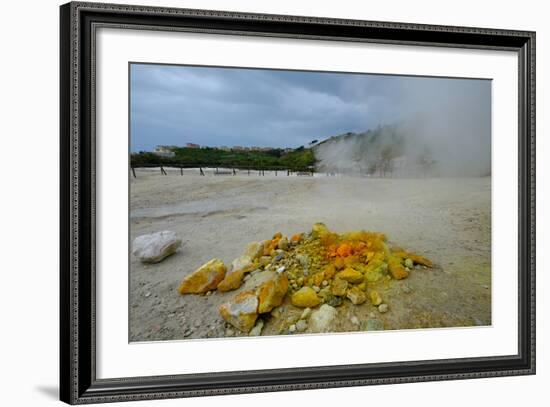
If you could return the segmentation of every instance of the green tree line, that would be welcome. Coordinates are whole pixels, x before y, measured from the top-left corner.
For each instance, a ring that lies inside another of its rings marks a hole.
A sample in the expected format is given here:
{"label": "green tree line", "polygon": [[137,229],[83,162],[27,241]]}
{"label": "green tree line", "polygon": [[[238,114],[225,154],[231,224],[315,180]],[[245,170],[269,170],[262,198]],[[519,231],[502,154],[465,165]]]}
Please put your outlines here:
{"label": "green tree line", "polygon": [[167,166],[198,167],[217,167],[263,169],[277,168],[284,169],[289,169],[295,171],[304,171],[308,170],[315,165],[316,160],[312,150],[308,148],[300,147],[289,152],[276,148],[264,151],[251,151],[233,150],[227,151],[209,147],[203,148],[196,148],[176,147],[171,150],[175,153],[175,157],[161,157],[151,152],[141,152],[131,154],[131,166],[134,167],[166,165]]}

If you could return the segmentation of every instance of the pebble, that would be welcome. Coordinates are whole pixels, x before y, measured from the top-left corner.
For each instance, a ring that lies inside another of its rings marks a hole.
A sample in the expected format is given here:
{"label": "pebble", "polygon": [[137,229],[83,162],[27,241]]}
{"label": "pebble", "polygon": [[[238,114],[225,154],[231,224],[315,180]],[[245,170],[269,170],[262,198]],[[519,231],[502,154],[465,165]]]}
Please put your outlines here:
{"label": "pebble", "polygon": [[305,308],[302,313],[300,319],[306,320],[310,316],[312,311],[311,308]]}
{"label": "pebble", "polygon": [[252,329],[249,333],[249,336],[259,336],[261,333],[264,324],[263,320],[260,319]]}
{"label": "pebble", "polygon": [[323,286],[327,286],[328,285],[328,281],[327,280],[323,280],[322,283]]}
{"label": "pebble", "polygon": [[201,322],[202,321],[198,320],[196,322],[195,320],[194,326],[197,328],[201,326]]}
{"label": "pebble", "polygon": [[296,331],[297,327],[295,324],[293,324],[289,326],[289,332],[293,333],[294,332]]}
{"label": "pebble", "polygon": [[359,320],[356,316],[352,316],[351,319],[351,323],[355,325],[359,325]]}
{"label": "pebble", "polygon": [[235,331],[231,329],[227,329],[225,332],[225,335],[228,336],[233,336],[235,332],[233,332]]}
{"label": "pebble", "polygon": [[371,291],[370,294],[371,303],[376,306],[380,305],[382,302],[382,298],[378,292],[376,291]]}
{"label": "pebble", "polygon": [[277,269],[277,273],[281,273],[285,271],[285,266],[282,266]]}
{"label": "pebble", "polygon": [[412,290],[409,285],[405,284],[404,284],[402,288],[403,293],[408,294],[412,292]]}
{"label": "pebble", "polygon": [[328,296],[324,298],[324,302],[329,305],[333,307],[338,307],[342,305],[343,301],[342,297],[339,297],[331,294],[331,295]]}
{"label": "pebble", "polygon": [[386,313],[388,310],[388,305],[384,303],[378,306],[378,309],[380,313]]}
{"label": "pebble", "polygon": [[296,329],[300,332],[304,332],[307,328],[307,323],[305,320],[301,319],[296,323]]}
{"label": "pebble", "polygon": [[168,318],[171,318],[175,316],[175,314],[174,313],[170,313],[169,315],[168,313]]}
{"label": "pebble", "polygon": [[206,294],[206,296],[210,296],[212,293],[212,291],[207,291]]}
{"label": "pebble", "polygon": [[484,290],[485,289],[489,289],[489,286],[487,285],[483,285]]}
{"label": "pebble", "polygon": [[275,255],[274,261],[277,262],[283,259],[284,258],[284,254],[283,253],[279,253],[276,257]]}
{"label": "pebble", "polygon": [[145,297],[147,298],[151,296],[151,292],[147,292],[146,294],[145,292]]}
{"label": "pebble", "polygon": [[191,335],[193,331],[190,329],[188,329],[184,331],[183,334],[184,337],[187,337]]}
{"label": "pebble", "polygon": [[313,288],[316,293],[318,293],[320,291],[320,287],[316,286],[311,287]]}

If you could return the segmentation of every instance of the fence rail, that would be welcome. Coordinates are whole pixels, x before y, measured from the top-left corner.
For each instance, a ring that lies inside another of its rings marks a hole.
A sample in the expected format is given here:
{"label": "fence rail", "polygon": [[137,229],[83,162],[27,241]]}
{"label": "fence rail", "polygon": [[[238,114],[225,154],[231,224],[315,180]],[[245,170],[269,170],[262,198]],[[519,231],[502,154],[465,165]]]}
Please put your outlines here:
{"label": "fence rail", "polygon": [[276,177],[279,172],[289,176],[294,174],[299,175],[306,175],[313,176],[316,171],[314,167],[295,167],[291,168],[283,166],[236,166],[218,165],[218,166],[210,164],[206,165],[192,164],[131,164],[131,170],[134,178],[137,178],[136,169],[143,168],[159,168],[161,175],[167,175],[165,168],[172,168],[180,170],[180,175],[184,175],[184,169],[198,169],[201,176],[205,176],[205,168],[214,169],[214,175],[237,175],[237,172],[245,172],[249,175],[256,173],[261,176],[264,176],[266,171],[270,172],[275,172]]}

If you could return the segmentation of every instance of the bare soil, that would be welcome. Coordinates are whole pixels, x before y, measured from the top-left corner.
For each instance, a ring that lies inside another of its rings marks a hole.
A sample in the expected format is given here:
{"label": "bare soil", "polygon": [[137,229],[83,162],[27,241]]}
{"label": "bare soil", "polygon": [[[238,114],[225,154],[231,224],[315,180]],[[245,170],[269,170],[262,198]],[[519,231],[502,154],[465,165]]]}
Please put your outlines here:
{"label": "bare soil", "polygon": [[[236,175],[215,175],[210,171],[203,177],[196,170],[169,171],[165,177],[157,170],[137,170],[137,178],[131,180],[130,219],[130,242],[139,235],[164,230],[177,231],[184,243],[177,253],[154,265],[145,265],[131,255],[129,272],[130,286],[130,341],[149,341],[220,337],[239,335],[221,319],[217,308],[226,300],[255,283],[254,278],[249,279],[239,290],[226,293],[214,292],[210,295],[179,295],[176,289],[184,277],[212,258],[220,258],[228,265],[243,252],[249,242],[269,239],[276,231],[288,236],[310,230],[314,223],[323,221],[332,231],[341,232],[361,229],[386,233],[390,242],[428,257],[437,265],[434,269],[416,268],[406,280],[388,282],[379,291],[390,310],[382,314],[370,303],[356,306],[347,301],[339,307],[335,331],[356,331],[369,316],[382,320],[385,329],[428,328],[491,325],[491,178],[407,179],[383,179],[331,176],[288,176],[284,173],[248,174],[244,171]],[[280,316],[266,319],[262,335],[280,334],[282,321],[296,321],[302,311],[287,302],[281,308]]]}

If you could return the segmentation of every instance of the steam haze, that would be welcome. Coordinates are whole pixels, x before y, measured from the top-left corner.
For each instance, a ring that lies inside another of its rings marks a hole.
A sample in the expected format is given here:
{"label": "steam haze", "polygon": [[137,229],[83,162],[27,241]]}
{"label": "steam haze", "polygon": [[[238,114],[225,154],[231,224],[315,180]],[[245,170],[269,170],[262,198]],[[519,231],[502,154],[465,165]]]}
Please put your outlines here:
{"label": "steam haze", "polygon": [[[316,149],[316,156],[323,168],[330,171],[352,173],[363,172],[380,157],[381,152],[386,148],[395,147],[395,156],[392,175],[405,176],[429,175],[436,176],[480,176],[489,175],[491,171],[491,82],[487,80],[479,80],[393,77],[389,82],[396,88],[385,90],[394,103],[388,103],[382,117],[395,117],[394,121],[380,122],[377,127],[356,134],[340,136],[320,145]],[[427,169],[417,163],[424,155],[434,161]],[[357,94],[367,91],[358,89]]]}
{"label": "steam haze", "polygon": [[[394,132],[400,140],[399,156],[395,160],[394,176],[411,175],[419,171],[417,161],[422,154],[431,156],[436,163],[428,169],[432,176],[470,176],[489,175],[491,166],[491,80],[484,80],[294,71],[131,64],[131,151],[152,151],[157,144],[182,146],[189,142],[207,146],[256,146],[280,148],[306,146],[313,140],[323,140],[349,132],[360,134],[379,129],[385,134]],[[388,138],[380,137],[368,151],[358,149],[368,144],[355,136],[326,143],[315,150],[321,166],[346,171],[362,171],[372,159],[368,157],[389,143]]]}

